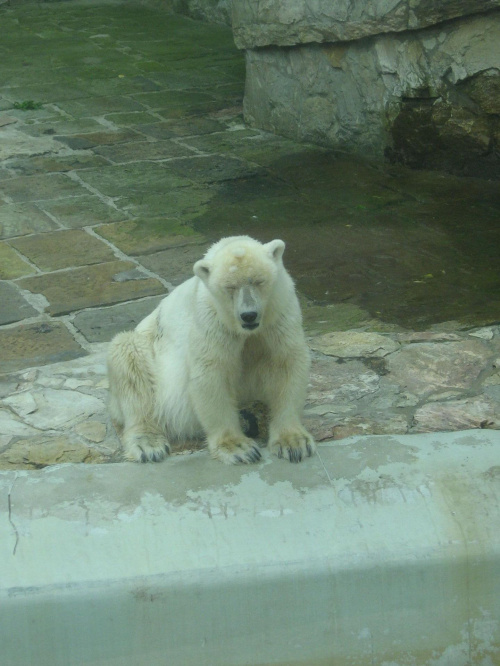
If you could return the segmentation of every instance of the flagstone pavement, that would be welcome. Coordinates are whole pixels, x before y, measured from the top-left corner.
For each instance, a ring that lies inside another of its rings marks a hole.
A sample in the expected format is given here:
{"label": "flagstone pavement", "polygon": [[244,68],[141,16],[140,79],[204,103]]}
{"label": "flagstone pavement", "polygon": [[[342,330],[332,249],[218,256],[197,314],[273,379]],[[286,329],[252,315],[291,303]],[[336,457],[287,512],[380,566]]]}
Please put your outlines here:
{"label": "flagstone pavement", "polygon": [[[322,170],[330,154],[319,147],[307,146],[246,126],[243,120],[244,56],[234,48],[230,30],[130,4],[73,2],[1,5],[0,10],[1,39],[0,138],[0,450],[0,469],[37,468],[60,462],[111,462],[121,459],[119,442],[106,412],[105,346],[116,332],[134,327],[171,289],[192,274],[192,265],[218,236],[260,230],[262,240],[284,236],[292,265],[304,254],[299,236],[288,235],[284,219],[292,210],[298,220],[314,218],[316,207],[310,196],[306,164]],[[319,441],[359,434],[381,434],[500,427],[500,329],[495,318],[466,326],[450,318],[419,331],[348,302],[334,304],[313,300],[307,290],[312,268],[305,266],[297,276],[314,363],[305,420]],[[339,195],[324,185],[320,205],[329,210],[340,208],[351,226],[366,206],[366,188],[376,188],[375,199],[387,201],[388,193],[377,168],[340,157],[334,162],[338,179],[350,169],[358,179]],[[493,184],[473,184],[465,196],[493,197]],[[401,189],[392,191],[392,205],[408,206]],[[281,172],[275,165],[286,162],[290,168]],[[181,450],[188,453],[195,444],[187,443]],[[414,186],[407,175],[406,190]]]}

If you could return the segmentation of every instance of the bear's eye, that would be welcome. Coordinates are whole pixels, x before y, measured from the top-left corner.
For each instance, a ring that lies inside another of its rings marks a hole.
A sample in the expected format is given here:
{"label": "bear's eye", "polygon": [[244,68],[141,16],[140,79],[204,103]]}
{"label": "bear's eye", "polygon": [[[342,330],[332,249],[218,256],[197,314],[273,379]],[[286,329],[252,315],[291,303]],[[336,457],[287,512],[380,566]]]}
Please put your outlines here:
{"label": "bear's eye", "polygon": [[226,290],[230,293],[234,293],[237,289],[237,287],[235,286],[226,286]]}
{"label": "bear's eye", "polygon": [[265,281],[263,280],[253,281],[253,285],[258,287],[263,286]]}

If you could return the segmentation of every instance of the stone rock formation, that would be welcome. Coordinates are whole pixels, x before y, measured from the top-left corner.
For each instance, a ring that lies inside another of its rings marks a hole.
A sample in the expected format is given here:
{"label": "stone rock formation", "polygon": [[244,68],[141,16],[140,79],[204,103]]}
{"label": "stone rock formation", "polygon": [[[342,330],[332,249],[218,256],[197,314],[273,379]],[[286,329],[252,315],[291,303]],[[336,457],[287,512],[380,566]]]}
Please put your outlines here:
{"label": "stone rock formation", "polygon": [[233,0],[233,31],[237,46],[246,50],[247,75],[245,99],[245,115],[249,124],[299,140],[312,142],[368,156],[384,157],[415,167],[442,169],[456,174],[498,178],[500,172],[500,0],[486,0],[479,4],[470,0],[450,0],[436,4],[426,0],[386,1],[368,4],[362,0],[343,2],[293,0],[283,3],[272,0]]}

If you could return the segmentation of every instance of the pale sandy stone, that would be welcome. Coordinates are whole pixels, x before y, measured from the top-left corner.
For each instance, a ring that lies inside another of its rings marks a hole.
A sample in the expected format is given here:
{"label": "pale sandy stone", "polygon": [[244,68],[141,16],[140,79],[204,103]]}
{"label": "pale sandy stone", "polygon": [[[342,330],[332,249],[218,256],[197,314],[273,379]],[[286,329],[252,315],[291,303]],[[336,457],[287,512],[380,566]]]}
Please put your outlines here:
{"label": "pale sandy stone", "polygon": [[100,443],[105,439],[107,431],[106,425],[103,423],[95,421],[89,421],[80,423],[75,426],[75,432],[81,435],[87,439],[95,443]]}
{"label": "pale sandy stone", "polygon": [[77,392],[66,390],[60,390],[47,388],[32,394],[37,407],[36,411],[23,414],[24,422],[41,430],[56,430],[71,426],[95,414],[103,413],[105,409],[104,402],[95,397]]}
{"label": "pale sandy stone", "polygon": [[442,402],[431,402],[424,405],[415,412],[413,432],[420,432],[451,431],[479,428],[500,428],[500,406],[483,397],[474,398]]}
{"label": "pale sandy stone", "polygon": [[467,340],[463,342],[453,342],[436,344],[428,343],[420,343],[409,345],[396,354],[390,356],[387,361],[390,381],[400,385],[406,390],[422,397],[437,391],[441,392],[468,388],[472,386],[487,363],[491,352],[481,341]]}
{"label": "pale sandy stone", "polygon": [[89,463],[104,462],[105,458],[102,454],[80,443],[73,441],[66,435],[56,437],[45,435],[17,441],[6,451],[0,454],[0,469],[19,468],[37,469],[50,465],[62,463]]}
{"label": "pale sandy stone", "polygon": [[470,333],[469,334],[469,335],[475,337],[486,340],[492,340],[494,336],[494,332],[493,328],[489,327],[486,327]]}
{"label": "pale sandy stone", "polygon": [[343,358],[383,357],[399,349],[399,344],[390,338],[374,333],[370,333],[351,331],[346,332],[331,332],[313,339],[311,344],[311,348],[328,355]]}
{"label": "pale sandy stone", "polygon": [[13,436],[26,436],[36,433],[36,429],[15,418],[11,411],[0,409],[0,433],[7,438],[8,442]]}
{"label": "pale sandy stone", "polygon": [[32,393],[28,391],[16,394],[15,394],[5,399],[4,403],[10,407],[16,414],[22,418],[26,417],[28,415],[32,414],[38,410],[38,405]]}

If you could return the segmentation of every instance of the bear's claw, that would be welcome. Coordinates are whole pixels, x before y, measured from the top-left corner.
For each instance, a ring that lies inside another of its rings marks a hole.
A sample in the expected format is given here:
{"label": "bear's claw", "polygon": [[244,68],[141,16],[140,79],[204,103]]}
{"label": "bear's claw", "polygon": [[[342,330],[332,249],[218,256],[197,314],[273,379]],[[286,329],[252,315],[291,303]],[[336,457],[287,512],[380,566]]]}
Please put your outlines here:
{"label": "bear's claw", "polygon": [[261,458],[261,454],[259,450],[256,446],[252,446],[249,450],[241,453],[234,454],[234,463],[242,464],[253,463],[258,462]]}
{"label": "bear's claw", "polygon": [[279,459],[287,458],[292,463],[300,463],[304,458],[312,456],[315,450],[315,444],[310,434],[305,429],[301,428],[300,429],[281,433],[271,445]]}
{"label": "bear's claw", "polygon": [[125,459],[133,461],[138,461],[143,463],[152,462],[160,462],[170,454],[170,447],[164,436],[159,435],[141,434],[134,434],[124,438],[126,446]]}
{"label": "bear's claw", "polygon": [[253,441],[248,438],[240,439],[235,436],[227,436],[222,439],[211,443],[209,439],[209,446],[212,456],[228,464],[245,464],[258,462],[261,458],[261,453],[258,447]]}
{"label": "bear's claw", "polygon": [[247,458],[248,456],[250,462],[256,462],[260,460],[261,458],[261,453],[259,449],[254,445],[251,449],[251,450],[247,452]]}

